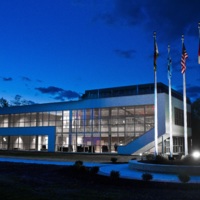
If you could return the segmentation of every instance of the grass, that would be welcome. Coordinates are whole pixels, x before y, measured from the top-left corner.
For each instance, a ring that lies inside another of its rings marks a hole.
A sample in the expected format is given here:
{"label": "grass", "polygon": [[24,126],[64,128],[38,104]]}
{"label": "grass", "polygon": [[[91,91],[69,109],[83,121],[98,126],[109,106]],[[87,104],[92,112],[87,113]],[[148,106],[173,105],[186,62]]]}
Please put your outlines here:
{"label": "grass", "polygon": [[0,162],[0,193],[2,199],[11,200],[25,199],[34,200],[61,199],[63,200],[68,199],[88,199],[86,200],[95,199],[115,199],[113,200],[122,199],[163,199],[161,200],[172,199],[189,199],[194,200],[199,199],[200,193],[200,186],[191,184],[186,185],[161,183],[151,182],[137,181],[126,179],[113,180],[110,176],[101,176],[97,174],[91,174],[89,169],[76,171],[80,169],[73,166],[40,165],[36,164],[10,163],[6,162]]}
{"label": "grass", "polygon": [[35,164],[10,163],[5,162],[0,162],[0,189],[1,199],[12,200],[28,200],[37,200],[60,199],[64,200],[75,199],[88,199],[86,200],[95,199],[101,200],[110,199],[118,200],[123,199],[146,199],[150,200],[163,199],[161,200],[172,199],[189,199],[194,200],[199,198],[200,194],[199,185],[187,185],[159,183],[151,182],[137,181],[126,179],[120,179],[116,181],[109,177],[99,175],[94,173],[90,173],[91,169],[76,171],[80,169],[73,167],[77,165],[71,166],[41,165]]}
{"label": "grass", "polygon": [[[200,185],[196,184],[178,184],[158,183],[150,181],[139,181],[119,178],[117,181],[108,176],[101,176],[97,174],[99,168],[88,168],[84,166],[84,162],[88,161],[103,162],[107,162],[111,163],[110,159],[113,155],[96,155],[55,153],[39,152],[24,152],[18,151],[14,152],[6,151],[0,151],[0,156],[4,156],[21,157],[39,159],[58,159],[68,161],[74,161],[74,166],[68,166],[44,165],[4,162],[0,162],[0,193],[1,199],[10,200],[49,200],[53,199],[68,200],[74,199],[78,200],[81,199],[92,200],[96,199],[101,200],[142,199],[155,200],[160,199],[164,200],[173,199],[180,200],[184,199],[195,200],[199,199],[200,193]],[[130,159],[130,157],[116,155],[116,156],[120,162]],[[80,164],[81,168],[76,166]]]}
{"label": "grass", "polygon": [[[22,158],[41,159],[59,160],[72,161],[81,160],[84,156],[84,161],[87,162],[108,162],[110,163],[113,156],[113,154],[105,153],[107,154],[97,153],[80,153],[52,152],[45,152],[39,151],[41,152],[35,151],[22,151],[16,150],[18,151],[8,150],[0,150],[0,156],[6,156],[20,158],[18,157]],[[131,159],[135,157],[133,156],[126,155],[120,156],[122,155],[115,154],[115,158],[119,161],[117,162],[127,162]]]}

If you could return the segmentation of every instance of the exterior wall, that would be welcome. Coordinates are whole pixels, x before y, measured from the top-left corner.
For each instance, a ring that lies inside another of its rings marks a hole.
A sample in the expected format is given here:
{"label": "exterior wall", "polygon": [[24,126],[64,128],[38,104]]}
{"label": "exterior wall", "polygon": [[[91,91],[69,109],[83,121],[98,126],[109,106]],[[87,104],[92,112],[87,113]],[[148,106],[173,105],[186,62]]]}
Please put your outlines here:
{"label": "exterior wall", "polygon": [[[0,146],[1,144],[1,136],[10,136],[13,140],[12,136],[22,136],[25,142],[27,136],[41,136],[48,135],[48,151],[78,151],[80,145],[85,149],[91,147],[90,151],[92,152],[96,151],[103,152],[103,146],[107,146],[109,152],[115,152],[115,143],[118,145],[127,143],[131,140],[134,140],[153,128],[154,124],[154,94],[142,94],[140,95],[100,98],[58,103],[41,104],[37,104],[29,106],[24,106],[4,108],[0,110]],[[169,122],[168,117],[168,95],[165,93],[158,93],[158,137],[165,135],[165,139],[167,138]],[[183,136],[183,127],[173,125],[175,136]],[[182,101],[181,101],[173,97],[173,107],[182,108]],[[190,108],[188,104],[188,112]],[[148,108],[151,112],[147,112]],[[173,115],[173,123],[174,121],[174,113]],[[154,141],[149,141],[150,143]]]}
{"label": "exterior wall", "polygon": [[166,113],[165,108],[165,106],[164,106],[166,103],[166,94],[162,93],[160,94],[158,94],[158,137],[160,137],[166,133],[166,123],[165,125],[166,118],[165,111]]}
{"label": "exterior wall", "polygon": [[[172,121],[173,123],[172,128],[173,132],[173,136],[182,137],[184,136],[184,128],[183,126],[179,126],[175,124],[175,114],[174,110],[175,108],[179,108],[179,109],[183,110],[183,102],[180,100],[173,97],[172,98]],[[166,93],[165,95],[166,97],[165,110],[165,115],[166,121],[165,119],[166,127],[166,133],[170,134],[169,133],[169,97]],[[191,127],[188,127],[188,137],[191,137],[192,131],[191,132]],[[191,107],[188,103],[187,105],[187,112],[190,112],[191,114]]]}
{"label": "exterior wall", "polygon": [[[159,93],[161,94],[158,94],[158,144],[158,152],[161,153],[168,153],[169,149],[169,98],[168,94],[163,93]],[[135,154],[137,155],[146,152],[154,153],[154,129],[152,129],[140,137],[124,146],[120,146],[118,152],[121,154]],[[183,140],[184,136],[184,130],[183,126],[176,125],[175,122],[175,118],[174,109],[178,107],[181,111],[183,106],[183,101],[173,97],[172,100],[172,109],[173,117],[172,121],[173,125],[173,136],[174,144],[174,152],[175,154],[183,152],[184,148],[183,149],[184,144]],[[192,128],[188,127],[188,137],[191,136],[191,129]],[[190,108],[191,110],[189,103],[188,106],[188,112],[191,112]]]}
{"label": "exterior wall", "polygon": [[56,103],[40,104],[36,104],[29,106],[18,106],[5,108],[1,109],[0,115],[1,114],[15,114],[19,113],[38,112],[48,112],[52,111],[73,110],[81,109],[94,108],[103,108],[119,106],[128,106],[139,105],[154,104],[154,95],[152,94],[148,94],[144,95],[129,96],[115,97],[108,98],[92,99],[88,99],[77,101],[66,102]]}
{"label": "exterior wall", "polygon": [[[34,127],[39,133],[35,135],[41,135],[41,127],[46,126],[53,126],[55,130],[54,135],[55,135],[54,148],[57,151],[61,151],[65,150],[70,151],[77,151],[79,146],[84,144],[84,148],[90,146],[95,146],[94,151],[102,152],[102,147],[106,145],[109,148],[106,150],[110,152],[115,150],[114,144],[125,143],[129,140],[138,137],[153,127],[153,114],[152,95],[142,95],[140,96],[135,96],[97,99],[78,101],[80,102],[72,102],[38,105],[17,107],[13,107],[2,109],[4,115],[0,115],[0,126],[6,128],[8,134],[13,135],[12,130],[18,130],[29,127]],[[150,112],[146,110],[149,106],[151,112],[145,116],[144,112]],[[129,109],[133,109],[134,114],[128,115]],[[5,132],[0,132],[0,135],[5,134]],[[27,129],[27,135],[31,134]],[[20,137],[21,133],[19,130],[18,134]],[[143,120],[137,123],[136,120]],[[133,118],[134,122],[130,121]],[[140,115],[140,109],[142,113]]]}

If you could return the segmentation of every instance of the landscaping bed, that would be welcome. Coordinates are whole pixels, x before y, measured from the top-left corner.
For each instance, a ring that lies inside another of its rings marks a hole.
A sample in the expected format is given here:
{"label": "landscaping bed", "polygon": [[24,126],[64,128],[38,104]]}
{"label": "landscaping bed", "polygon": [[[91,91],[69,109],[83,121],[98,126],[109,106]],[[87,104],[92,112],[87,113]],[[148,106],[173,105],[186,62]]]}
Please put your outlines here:
{"label": "landscaping bed", "polygon": [[184,173],[190,175],[199,175],[200,177],[200,166],[194,165],[196,166],[188,165],[175,165],[174,163],[170,165],[170,164],[156,163],[148,161],[142,161],[140,162],[135,160],[131,160],[130,162],[129,160],[129,168],[133,170],[137,170],[147,172],[161,173],[168,174],[177,174]]}

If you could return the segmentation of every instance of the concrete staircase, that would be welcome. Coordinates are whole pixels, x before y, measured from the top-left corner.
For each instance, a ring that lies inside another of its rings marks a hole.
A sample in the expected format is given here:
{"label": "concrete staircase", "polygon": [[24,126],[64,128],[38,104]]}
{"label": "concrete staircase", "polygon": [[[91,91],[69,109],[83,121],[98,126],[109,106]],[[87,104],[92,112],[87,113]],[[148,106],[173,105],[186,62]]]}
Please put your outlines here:
{"label": "concrete staircase", "polygon": [[[154,127],[147,132],[138,138],[132,141],[125,145],[119,146],[118,147],[118,154],[127,155],[140,155],[138,154],[143,153],[154,147]],[[162,136],[161,135],[158,139],[158,143],[162,142],[162,140],[164,140],[168,137],[170,137],[166,134],[164,134],[162,139]]]}

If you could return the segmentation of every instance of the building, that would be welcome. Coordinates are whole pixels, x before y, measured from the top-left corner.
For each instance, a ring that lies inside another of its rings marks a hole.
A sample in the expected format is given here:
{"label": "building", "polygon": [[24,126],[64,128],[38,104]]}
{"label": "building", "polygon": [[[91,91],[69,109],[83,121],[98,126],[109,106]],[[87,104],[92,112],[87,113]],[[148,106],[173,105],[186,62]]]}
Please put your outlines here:
{"label": "building", "polygon": [[[154,84],[143,84],[124,87],[119,87],[91,90],[87,90],[79,100],[66,102],[41,104],[3,108],[0,109],[0,149],[36,151],[46,151],[53,152],[57,151],[66,152],[93,152],[91,153],[117,152],[121,154],[136,154],[154,151]],[[168,87],[161,83],[157,83],[158,101],[158,131],[159,153],[169,153],[169,130]],[[175,154],[184,152],[183,107],[182,95],[172,89],[173,127],[173,150]],[[191,127],[190,114],[191,108],[189,100],[187,104],[188,116],[188,136],[191,137]]]}

